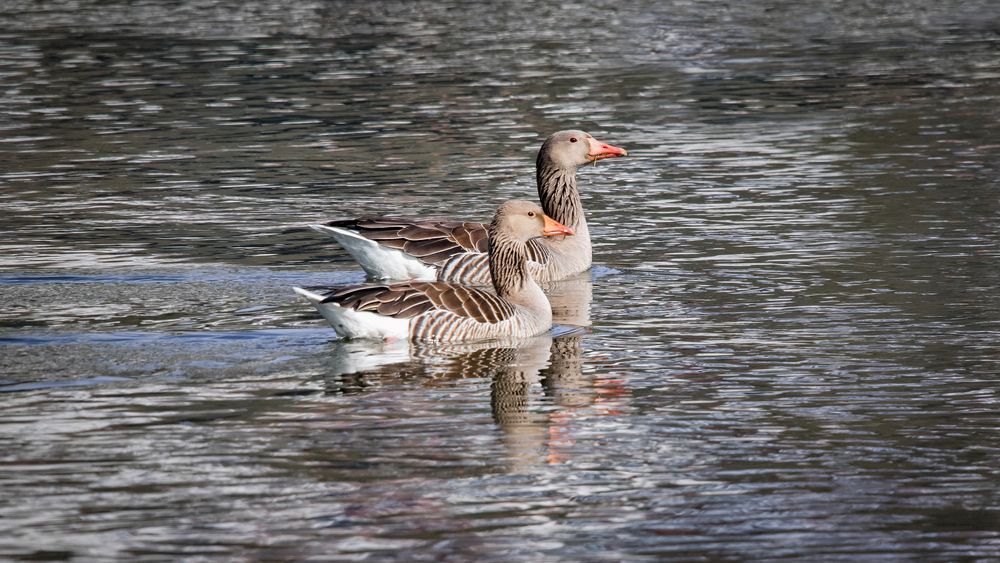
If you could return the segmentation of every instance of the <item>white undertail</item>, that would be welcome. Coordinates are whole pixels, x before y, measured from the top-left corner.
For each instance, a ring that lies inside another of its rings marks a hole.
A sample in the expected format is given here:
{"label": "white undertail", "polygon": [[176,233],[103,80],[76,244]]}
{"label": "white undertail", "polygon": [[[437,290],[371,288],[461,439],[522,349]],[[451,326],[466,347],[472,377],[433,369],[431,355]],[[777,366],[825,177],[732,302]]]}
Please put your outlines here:
{"label": "white undertail", "polygon": [[309,300],[339,335],[345,338],[376,338],[380,339],[397,338],[406,338],[409,334],[409,319],[402,319],[384,316],[373,312],[361,311],[342,307],[334,303],[322,303],[324,296],[300,287],[293,287],[295,292]]}
{"label": "white undertail", "polygon": [[401,251],[383,246],[352,231],[336,227],[314,224],[310,228],[333,237],[352,257],[365,271],[370,277],[385,279],[404,279],[433,280],[437,279],[437,267],[425,264],[413,257]]}

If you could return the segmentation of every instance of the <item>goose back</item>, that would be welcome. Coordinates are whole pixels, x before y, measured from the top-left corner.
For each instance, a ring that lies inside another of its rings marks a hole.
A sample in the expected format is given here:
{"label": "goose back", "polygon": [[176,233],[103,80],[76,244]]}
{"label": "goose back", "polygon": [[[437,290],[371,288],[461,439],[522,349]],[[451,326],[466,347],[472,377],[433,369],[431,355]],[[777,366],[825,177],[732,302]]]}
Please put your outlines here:
{"label": "goose back", "polygon": [[351,230],[386,247],[402,251],[428,264],[440,266],[455,256],[467,253],[485,253],[488,247],[486,227],[480,223],[452,221],[432,221],[401,217],[367,217],[363,218],[325,222],[326,226]]}

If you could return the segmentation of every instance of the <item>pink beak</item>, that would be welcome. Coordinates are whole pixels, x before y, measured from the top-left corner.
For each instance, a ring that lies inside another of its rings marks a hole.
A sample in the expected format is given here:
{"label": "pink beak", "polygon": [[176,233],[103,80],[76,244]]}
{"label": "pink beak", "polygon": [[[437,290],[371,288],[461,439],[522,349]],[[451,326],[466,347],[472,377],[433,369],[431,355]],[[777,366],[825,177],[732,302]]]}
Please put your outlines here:
{"label": "pink beak", "polygon": [[588,158],[591,162],[607,158],[627,156],[627,150],[600,142],[592,137],[588,137],[588,141],[589,145]]}

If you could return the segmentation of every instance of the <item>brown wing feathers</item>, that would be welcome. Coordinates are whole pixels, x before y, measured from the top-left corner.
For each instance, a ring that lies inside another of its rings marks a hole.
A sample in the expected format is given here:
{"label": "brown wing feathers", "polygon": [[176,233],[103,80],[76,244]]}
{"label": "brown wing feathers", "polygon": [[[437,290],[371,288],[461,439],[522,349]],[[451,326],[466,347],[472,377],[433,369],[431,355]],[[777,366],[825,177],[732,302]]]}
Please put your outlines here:
{"label": "brown wing feathers", "polygon": [[422,286],[423,291],[434,304],[440,309],[447,310],[459,316],[473,319],[479,322],[494,323],[508,318],[513,315],[514,311],[511,305],[494,294],[485,290],[444,282],[412,282],[413,286]]}
{"label": "brown wing feathers", "polygon": [[465,222],[460,225],[452,228],[451,231],[452,238],[464,248],[470,251],[476,251],[484,253],[488,251],[488,234],[486,226],[480,223],[475,223]]}
{"label": "brown wing feathers", "polygon": [[433,309],[449,311],[460,317],[464,317],[485,323],[495,323],[511,317],[514,313],[513,306],[496,295],[484,290],[443,282],[414,282],[368,285],[345,288],[330,293],[322,302],[331,303],[361,311],[370,311],[397,318],[410,318]]}
{"label": "brown wing feathers", "polygon": [[485,252],[487,248],[487,233],[484,225],[477,223],[449,221],[423,221],[414,219],[390,217],[378,217],[327,222],[327,226],[337,227],[352,230],[365,237],[387,247],[403,251],[429,264],[441,265],[454,255],[469,252]]}
{"label": "brown wing feathers", "polygon": [[363,311],[371,311],[387,316],[399,318],[409,318],[434,308],[434,304],[424,293],[411,291],[407,284],[394,284],[390,285],[369,285],[344,288],[333,292],[323,299],[322,303],[336,303],[342,307]]}

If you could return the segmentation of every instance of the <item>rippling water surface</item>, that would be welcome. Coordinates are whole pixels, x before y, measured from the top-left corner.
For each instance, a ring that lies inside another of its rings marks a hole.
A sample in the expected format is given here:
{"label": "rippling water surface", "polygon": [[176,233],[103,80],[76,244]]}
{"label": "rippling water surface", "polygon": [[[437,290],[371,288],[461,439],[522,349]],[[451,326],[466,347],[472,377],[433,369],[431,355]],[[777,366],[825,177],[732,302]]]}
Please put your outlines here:
{"label": "rippling water surface", "polygon": [[[0,9],[0,558],[70,559],[511,560],[995,560],[1000,556],[1000,10],[993,1],[622,3],[505,2],[489,7],[459,3],[14,1]],[[341,249],[304,227],[310,222],[363,213],[395,212],[485,220],[503,199],[534,196],[534,154],[547,133],[579,127],[631,154],[581,170],[580,183],[596,245],[593,272],[549,287],[558,322],[552,333],[524,342],[442,347],[339,341],[291,285],[360,282],[364,276]]]}

